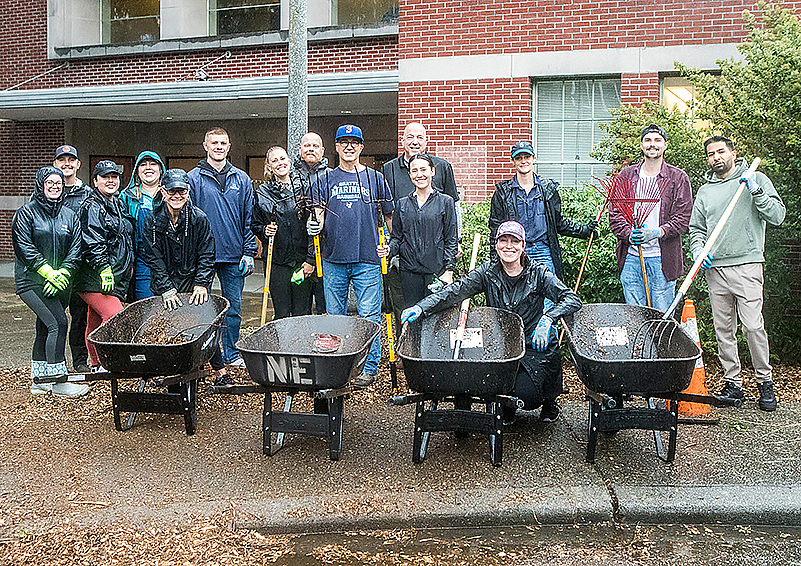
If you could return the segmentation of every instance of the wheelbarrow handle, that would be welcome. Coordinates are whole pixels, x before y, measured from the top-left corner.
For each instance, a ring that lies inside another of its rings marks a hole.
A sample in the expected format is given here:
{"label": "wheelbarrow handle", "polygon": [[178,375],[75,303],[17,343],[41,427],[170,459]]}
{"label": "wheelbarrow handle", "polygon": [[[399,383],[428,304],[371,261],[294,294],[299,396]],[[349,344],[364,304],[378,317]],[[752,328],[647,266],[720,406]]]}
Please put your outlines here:
{"label": "wheelbarrow handle", "polygon": [[[743,192],[747,184],[743,181],[729,203],[727,207],[715,226],[700,254],[699,254],[671,304],[665,312],[662,318],[667,319],[671,318],[674,311],[689,288],[700,269],[702,263],[711,250]],[[759,157],[755,157],[747,172],[752,173],[756,171],[761,161]]]}

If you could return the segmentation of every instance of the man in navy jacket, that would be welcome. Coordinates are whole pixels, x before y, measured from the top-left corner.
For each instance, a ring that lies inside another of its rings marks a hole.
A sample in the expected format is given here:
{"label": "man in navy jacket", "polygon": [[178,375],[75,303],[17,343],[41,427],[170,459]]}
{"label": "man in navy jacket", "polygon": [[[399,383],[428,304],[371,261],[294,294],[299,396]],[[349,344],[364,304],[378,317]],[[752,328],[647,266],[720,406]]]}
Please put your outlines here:
{"label": "man in navy jacket", "polygon": [[253,259],[257,250],[255,238],[251,230],[251,223],[253,204],[253,193],[252,182],[245,172],[232,165],[227,158],[231,145],[227,132],[218,126],[206,132],[203,144],[207,157],[188,173],[191,187],[190,195],[192,202],[206,214],[210,223],[216,246],[216,254],[214,268],[220,282],[222,294],[230,303],[222,336],[224,362],[235,367],[244,367],[244,362],[235,347],[241,324],[241,299],[245,277],[253,272]]}

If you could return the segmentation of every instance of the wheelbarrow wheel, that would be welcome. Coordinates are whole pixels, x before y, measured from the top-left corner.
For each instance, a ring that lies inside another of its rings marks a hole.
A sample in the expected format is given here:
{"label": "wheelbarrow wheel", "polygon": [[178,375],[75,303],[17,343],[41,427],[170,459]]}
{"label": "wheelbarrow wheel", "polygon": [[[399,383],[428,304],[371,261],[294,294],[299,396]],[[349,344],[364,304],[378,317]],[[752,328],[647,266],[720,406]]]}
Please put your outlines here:
{"label": "wheelbarrow wheel", "polygon": [[197,418],[196,401],[198,385],[198,379],[195,379],[180,385],[181,391],[184,414],[186,434],[190,436],[195,434],[197,427]]}

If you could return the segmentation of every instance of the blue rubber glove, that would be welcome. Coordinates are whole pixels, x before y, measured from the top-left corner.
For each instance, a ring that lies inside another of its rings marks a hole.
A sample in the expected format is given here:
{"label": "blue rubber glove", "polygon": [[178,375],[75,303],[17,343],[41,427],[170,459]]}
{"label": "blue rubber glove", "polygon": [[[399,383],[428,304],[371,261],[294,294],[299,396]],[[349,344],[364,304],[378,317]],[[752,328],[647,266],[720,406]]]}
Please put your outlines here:
{"label": "blue rubber glove", "polygon": [[245,255],[241,259],[238,266],[239,271],[242,276],[246,277],[252,273],[254,269],[254,261],[253,257]]}
{"label": "blue rubber glove", "polygon": [[402,325],[408,322],[412,322],[418,318],[422,313],[421,307],[415,305],[403,310],[401,314],[400,321],[401,325]]}
{"label": "blue rubber glove", "polygon": [[662,234],[661,230],[658,228],[639,227],[632,231],[630,237],[630,243],[636,245],[641,245],[654,239],[660,238]]}
{"label": "blue rubber glove", "polygon": [[751,194],[755,196],[763,193],[763,189],[757,184],[755,172],[746,171],[739,180],[741,182],[746,182],[747,187]]}
{"label": "blue rubber glove", "polygon": [[[700,269],[702,271],[708,269],[712,267],[713,254],[709,253],[706,257],[701,264]],[[697,249],[693,251],[693,261],[695,262],[702,251],[702,249]]]}
{"label": "blue rubber glove", "polygon": [[545,351],[547,348],[549,340],[551,327],[554,320],[544,314],[540,319],[534,332],[532,335],[532,345],[536,351]]}

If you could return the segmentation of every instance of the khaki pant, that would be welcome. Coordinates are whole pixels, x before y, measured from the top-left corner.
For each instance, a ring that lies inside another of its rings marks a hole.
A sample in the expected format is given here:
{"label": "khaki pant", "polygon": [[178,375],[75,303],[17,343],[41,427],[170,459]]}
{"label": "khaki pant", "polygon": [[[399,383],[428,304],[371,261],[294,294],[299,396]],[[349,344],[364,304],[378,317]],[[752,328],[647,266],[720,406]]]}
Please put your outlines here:
{"label": "khaki pant", "polygon": [[712,268],[706,271],[706,279],[708,286],[718,347],[718,355],[724,371],[724,379],[742,388],[741,364],[738,353],[736,335],[738,317],[748,343],[757,382],[761,383],[772,379],[772,368],[769,362],[769,346],[762,315],[763,295],[763,269],[761,263],[749,263],[733,266]]}

